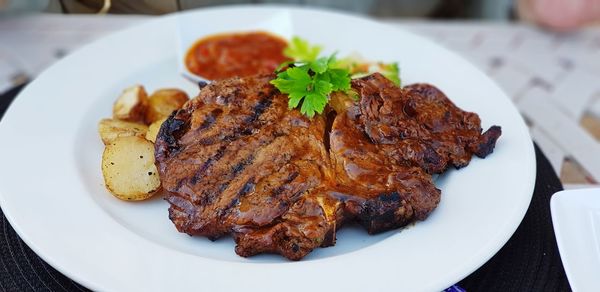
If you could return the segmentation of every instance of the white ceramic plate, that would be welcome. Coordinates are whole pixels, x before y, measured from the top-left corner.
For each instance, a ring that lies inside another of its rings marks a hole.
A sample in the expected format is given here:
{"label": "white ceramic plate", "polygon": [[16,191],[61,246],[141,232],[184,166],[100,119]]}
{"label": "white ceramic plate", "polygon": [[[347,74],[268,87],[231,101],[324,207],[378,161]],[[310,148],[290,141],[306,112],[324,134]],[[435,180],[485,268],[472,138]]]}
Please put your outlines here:
{"label": "white ceramic plate", "polygon": [[551,214],[557,242],[563,265],[573,291],[600,291],[600,248],[600,189],[586,189],[563,191],[556,193],[551,200]]}
{"label": "white ceramic plate", "polygon": [[[0,123],[0,204],[13,227],[31,248],[54,267],[87,287],[105,291],[232,291],[239,288],[248,291],[302,291],[315,290],[378,291],[391,289],[398,291],[441,290],[468,275],[495,254],[514,232],[528,207],[534,186],[535,168],[533,146],[526,127],[517,110],[502,91],[487,77],[462,58],[435,44],[405,31],[362,18],[334,13],[286,7],[271,7],[216,8],[162,17],[104,38],[73,53],[47,70],[23,90]],[[178,74],[177,42],[181,41],[177,32],[177,23],[185,23],[200,36],[217,32],[242,30],[268,24],[267,29],[289,28],[289,33],[303,37],[341,55],[357,51],[370,60],[399,61],[404,82],[430,82],[442,89],[458,106],[480,114],[484,129],[497,123],[504,130],[494,153],[484,160],[474,159],[469,167],[448,173],[438,179],[437,186],[442,189],[442,202],[427,220],[409,228],[372,236],[357,228],[350,227],[340,231],[337,246],[316,250],[301,262],[290,262],[278,256],[264,255],[246,259],[235,255],[233,240],[226,238],[215,242],[178,233],[167,217],[167,203],[159,198],[139,203],[127,203],[114,198],[104,188],[100,165],[103,146],[96,132],[96,125],[101,118],[110,116],[112,103],[125,87],[138,83],[143,84],[150,91],[163,87],[180,87],[193,96],[197,91],[196,86]]]}

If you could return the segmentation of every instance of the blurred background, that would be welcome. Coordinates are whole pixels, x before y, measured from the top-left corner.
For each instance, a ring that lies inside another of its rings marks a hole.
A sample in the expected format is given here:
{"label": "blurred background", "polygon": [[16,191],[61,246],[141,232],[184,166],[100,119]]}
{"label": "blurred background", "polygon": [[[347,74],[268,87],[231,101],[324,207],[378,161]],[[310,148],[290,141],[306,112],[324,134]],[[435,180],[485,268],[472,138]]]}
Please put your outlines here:
{"label": "blurred background", "polygon": [[600,18],[600,4],[594,0],[0,0],[0,10],[4,14],[16,14],[20,12],[35,11],[70,14],[93,13],[135,14],[158,15],[184,10],[219,5],[244,4],[289,4],[320,7],[370,15],[376,17],[404,17],[442,19],[481,19],[501,21],[518,20],[532,21],[542,25],[557,29],[572,29],[596,21]]}
{"label": "blurred background", "polygon": [[[112,0],[108,12],[123,14],[162,14],[182,10],[218,5],[271,3],[305,5],[331,8],[381,17],[421,17],[444,18],[481,18],[508,19],[512,12],[513,0],[448,0],[444,1],[430,0],[324,0],[228,0],[221,1],[217,0],[142,0],[124,1]],[[3,1],[14,6],[13,10],[40,10],[57,13],[95,13],[101,10],[104,5],[105,0],[24,0],[14,1]]]}
{"label": "blurred background", "polygon": [[528,123],[533,138],[548,157],[567,188],[577,188],[598,185],[600,177],[600,0],[283,0],[15,0],[0,0],[0,113],[5,97],[16,91],[53,63],[84,44],[112,32],[149,20],[158,15],[219,5],[246,4],[289,4],[322,8],[365,15],[424,36],[463,55],[498,83],[517,106]]}

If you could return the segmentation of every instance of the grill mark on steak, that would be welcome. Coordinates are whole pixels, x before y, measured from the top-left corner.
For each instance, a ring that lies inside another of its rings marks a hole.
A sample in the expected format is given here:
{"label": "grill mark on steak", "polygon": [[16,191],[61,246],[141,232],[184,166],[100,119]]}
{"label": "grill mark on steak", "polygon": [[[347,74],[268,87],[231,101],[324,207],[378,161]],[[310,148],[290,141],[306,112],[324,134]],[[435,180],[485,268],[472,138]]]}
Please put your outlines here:
{"label": "grill mark on steak", "polygon": [[[210,184],[204,186],[202,191],[204,200],[203,201],[204,204],[212,204],[218,196],[228,189],[233,183],[235,189],[235,182],[239,179],[244,179],[245,175],[244,172],[248,167],[253,165],[256,161],[256,153],[251,153],[246,157],[239,160],[236,160],[243,156],[238,155],[240,151],[240,147],[246,147],[253,144],[254,142],[258,143],[256,148],[269,147],[274,142],[277,137],[275,134],[266,139],[252,142],[237,141],[234,143],[228,143],[227,151],[227,155],[223,157],[225,165],[234,165],[231,167],[218,170],[213,174],[222,178],[221,181],[224,181],[216,191]],[[286,163],[287,159],[282,161]]]}
{"label": "grill mark on steak", "polygon": [[271,101],[272,95],[267,95],[261,94],[261,100],[253,107],[251,111],[251,115],[247,117],[239,124],[237,128],[233,129],[232,133],[227,134],[224,136],[218,135],[205,138],[201,139],[198,143],[204,145],[209,145],[225,141],[230,142],[236,140],[240,137],[245,136],[252,134],[252,131],[260,128],[262,124],[256,124],[259,118],[271,105]]}
{"label": "grill mark on steak", "polygon": [[439,89],[427,84],[414,84],[400,89],[378,73],[352,80],[352,87],[362,98],[356,101],[343,94],[332,94],[327,114],[308,119],[296,110],[288,110],[288,98],[276,90],[269,82],[274,76],[268,75],[229,79],[212,83],[203,88],[199,96],[187,103],[184,108],[172,114],[162,126],[156,141],[156,159],[163,188],[170,204],[169,217],[179,231],[192,235],[202,235],[214,240],[225,234],[232,234],[236,243],[236,252],[243,257],[261,253],[278,253],[292,260],[299,260],[315,248],[334,245],[337,228],[351,220],[357,221],[371,234],[401,227],[416,220],[424,220],[439,204],[441,192],[433,183],[432,174],[443,172],[450,166],[461,167],[468,165],[472,155],[484,157],[491,153],[501,133],[500,127],[494,126],[482,134],[479,116],[457,108]]}
{"label": "grill mark on steak", "polygon": [[226,211],[231,209],[234,206],[239,203],[240,196],[241,197],[243,197],[250,192],[254,190],[255,184],[255,179],[256,178],[252,177],[248,179],[237,193],[237,194],[238,195],[231,199],[231,200],[224,209],[220,210],[219,214],[217,215],[221,217]]}
{"label": "grill mark on steak", "polygon": [[[246,182],[238,192],[237,195],[238,197],[242,197],[244,196],[253,190],[255,186],[254,177],[249,178]],[[238,198],[237,198],[233,200],[232,201],[232,202],[238,200]],[[227,205],[230,206],[233,204],[231,203]]]}
{"label": "grill mark on steak", "polygon": [[[260,128],[261,124],[257,126],[251,125],[256,122],[261,115],[266,111],[271,104],[271,100],[267,97],[263,97],[257,104],[253,109],[253,114],[245,119],[241,125],[231,134],[225,137],[221,140],[227,141],[231,141],[235,140],[241,136],[244,136],[252,134],[252,131]],[[246,125],[246,127],[242,126]]]}
{"label": "grill mark on steak", "polygon": [[255,157],[254,154],[250,154],[250,155],[237,164],[233,167],[231,172],[233,176],[235,176],[241,172],[249,165],[251,165],[254,160]]}
{"label": "grill mark on steak", "polygon": [[[159,152],[167,156],[176,155],[179,150],[180,146],[178,140],[189,128],[190,124],[183,120],[174,118],[180,111],[173,111],[171,115],[167,119],[161,126],[157,135],[163,138],[164,143],[155,146],[155,152]],[[187,114],[183,114],[184,117]],[[160,150],[159,147],[163,147]]]}
{"label": "grill mark on steak", "polygon": [[207,114],[206,118],[202,124],[195,130],[198,131],[202,131],[207,129],[213,125],[216,121],[217,117],[221,114],[222,114],[223,110],[221,109],[216,109]]}
{"label": "grill mark on steak", "polygon": [[[196,175],[194,175],[190,181],[193,185],[197,184],[198,180],[204,176],[209,167],[215,163],[224,156],[226,148],[225,146],[221,146],[216,153],[212,156],[196,171]],[[254,155],[252,154],[247,157],[243,159],[231,168],[230,174],[227,175],[227,177],[233,178],[243,171],[248,165],[251,165],[254,159]],[[227,183],[219,185],[219,193],[226,189],[229,184]],[[180,188],[180,185],[177,187]]]}
{"label": "grill mark on steak", "polygon": [[226,148],[225,146],[221,146],[207,161],[202,164],[198,170],[196,170],[195,174],[190,180],[191,184],[196,184],[200,178],[201,178],[205,175],[209,168],[221,159],[225,153]]}
{"label": "grill mark on steak", "polygon": [[258,94],[260,99],[258,103],[253,107],[252,111],[252,115],[244,120],[244,123],[249,124],[255,122],[272,104],[272,100],[274,93],[274,91],[270,91],[269,94],[264,94],[266,93],[260,92]]}
{"label": "grill mark on steak", "polygon": [[279,198],[281,194],[285,191],[286,185],[293,181],[294,179],[298,177],[299,173],[300,172],[294,171],[284,180],[281,186],[279,186],[272,191],[271,193],[271,197],[278,198]]}

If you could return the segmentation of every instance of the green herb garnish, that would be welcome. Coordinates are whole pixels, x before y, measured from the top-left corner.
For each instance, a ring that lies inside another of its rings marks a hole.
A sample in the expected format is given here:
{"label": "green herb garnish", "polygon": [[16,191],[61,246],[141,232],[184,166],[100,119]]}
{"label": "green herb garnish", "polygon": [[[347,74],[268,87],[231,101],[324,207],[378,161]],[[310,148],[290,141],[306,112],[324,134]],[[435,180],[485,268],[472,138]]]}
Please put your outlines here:
{"label": "green herb garnish", "polygon": [[313,61],[317,59],[323,47],[318,46],[314,46],[310,45],[307,41],[296,36],[292,38],[290,43],[284,50],[284,55],[296,61]]}
{"label": "green herb garnish", "polygon": [[401,82],[399,68],[398,64],[394,62],[395,63],[384,64],[386,63],[378,63],[379,69],[380,70],[376,70],[395,84],[399,86],[401,86]]}
{"label": "green herb garnish", "polygon": [[301,113],[309,117],[313,117],[317,113],[321,114],[329,100],[329,94],[335,91],[346,91],[350,89],[350,74],[348,70],[343,68],[335,68],[331,65],[336,64],[335,53],[328,57],[317,57],[322,49],[317,46],[311,46],[305,41],[295,36],[289,45],[284,51],[285,55],[294,60],[292,63],[281,64],[288,69],[277,74],[277,78],[270,82],[283,93],[288,94],[289,98],[288,104],[289,108],[295,108],[302,104],[300,109]]}
{"label": "green herb garnish", "polygon": [[329,95],[336,91],[349,92],[351,78],[367,75],[375,72],[379,72],[396,84],[400,86],[399,69],[397,63],[373,63],[364,61],[356,57],[349,57],[337,60],[335,54],[325,57],[318,57],[322,50],[321,46],[314,46],[299,37],[293,37],[290,43],[282,53],[293,61],[282,63],[277,70],[277,78],[270,82],[280,91],[289,96],[288,105],[290,109],[297,108],[301,103],[300,112],[311,118],[317,113],[321,114],[329,100]]}
{"label": "green herb garnish", "polygon": [[400,72],[399,67],[397,63],[370,62],[357,55],[353,55],[338,60],[334,66],[348,69],[350,73],[352,78],[358,78],[369,75],[376,72],[380,73],[395,84],[401,86]]}

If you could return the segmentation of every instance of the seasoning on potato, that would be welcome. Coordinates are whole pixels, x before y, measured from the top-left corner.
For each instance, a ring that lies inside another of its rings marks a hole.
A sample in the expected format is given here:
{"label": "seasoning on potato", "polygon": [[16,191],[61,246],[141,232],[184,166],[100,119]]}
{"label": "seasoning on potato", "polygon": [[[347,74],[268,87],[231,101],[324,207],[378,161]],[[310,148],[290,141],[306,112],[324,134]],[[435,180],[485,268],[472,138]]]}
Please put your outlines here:
{"label": "seasoning on potato", "polygon": [[126,121],[144,123],[144,122],[148,107],[148,96],[143,86],[139,85],[136,85],[125,89],[115,102],[113,106],[113,118]]}
{"label": "seasoning on potato", "polygon": [[102,140],[105,145],[111,144],[116,138],[130,136],[145,137],[149,127],[143,124],[124,121],[113,119],[102,119],[98,124],[98,131],[100,136]]}
{"label": "seasoning on potato", "polygon": [[180,109],[189,99],[188,95],[184,91],[177,89],[161,89],[156,91],[149,97],[148,102],[148,107],[146,113],[145,120],[147,124],[150,124],[167,117],[175,110]]}
{"label": "seasoning on potato", "polygon": [[107,189],[116,197],[123,200],[143,200],[149,198],[156,193],[160,186],[160,181],[155,163],[154,154],[154,147],[153,143],[143,138],[135,136],[130,136],[126,137],[118,137],[110,144],[106,145],[102,158],[102,171]]}

